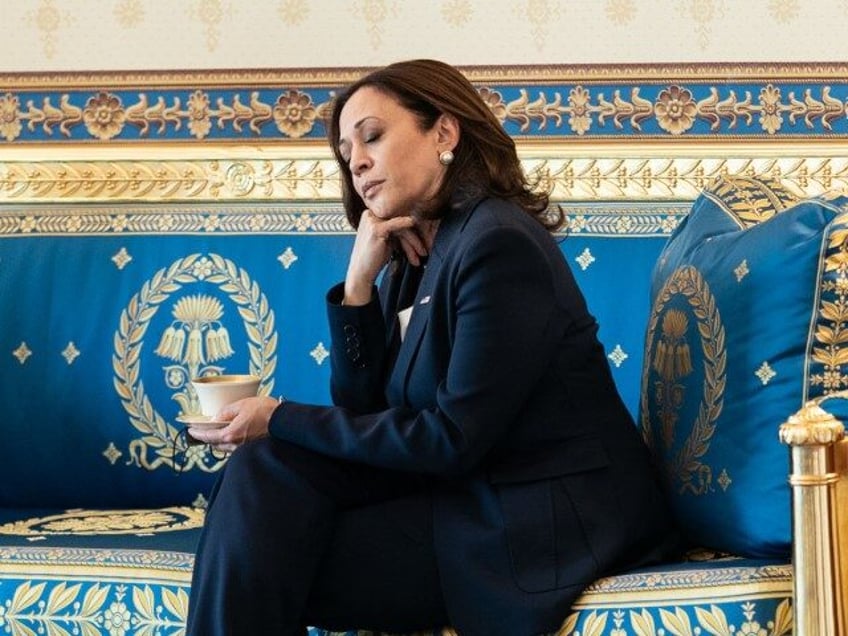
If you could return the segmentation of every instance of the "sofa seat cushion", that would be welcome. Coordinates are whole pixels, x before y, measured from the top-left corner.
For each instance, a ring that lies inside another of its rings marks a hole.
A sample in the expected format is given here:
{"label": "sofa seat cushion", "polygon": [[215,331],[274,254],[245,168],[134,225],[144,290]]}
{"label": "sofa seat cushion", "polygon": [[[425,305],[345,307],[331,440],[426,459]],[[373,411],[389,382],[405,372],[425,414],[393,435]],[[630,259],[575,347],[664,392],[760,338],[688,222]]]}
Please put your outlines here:
{"label": "sofa seat cushion", "polygon": [[[793,632],[792,601],[792,566],[786,561],[748,559],[697,552],[690,555],[687,561],[656,566],[600,579],[587,588],[555,636],[622,636],[626,635],[653,636],[677,634],[715,634],[787,636]],[[309,636],[378,636],[369,631],[332,632],[318,630]],[[440,634],[420,633],[414,636],[453,636],[454,631],[447,629]]]}
{"label": "sofa seat cushion", "polygon": [[185,626],[194,553],[203,519],[203,511],[189,506],[146,510],[0,510],[0,627],[13,634],[80,634],[87,636],[98,634],[159,634],[163,636],[182,634]]}
{"label": "sofa seat cushion", "polygon": [[[184,633],[195,547],[202,524],[203,510],[188,506],[143,510],[0,510],[0,627],[15,634],[119,634],[144,633],[174,636]],[[767,626],[770,636],[791,634],[792,567],[786,562],[722,557],[709,553],[690,553],[686,561],[652,567],[598,580],[590,586],[578,600],[557,636],[682,633],[758,633]],[[312,627],[309,636],[367,636],[372,632],[331,632]]]}

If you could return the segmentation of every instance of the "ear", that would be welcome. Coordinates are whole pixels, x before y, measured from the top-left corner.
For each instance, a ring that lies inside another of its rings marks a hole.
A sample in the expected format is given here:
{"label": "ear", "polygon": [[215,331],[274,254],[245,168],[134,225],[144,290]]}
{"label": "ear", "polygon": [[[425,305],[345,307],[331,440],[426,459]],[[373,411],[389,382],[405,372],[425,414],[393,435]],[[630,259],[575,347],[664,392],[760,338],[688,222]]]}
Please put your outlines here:
{"label": "ear", "polygon": [[443,112],[440,116],[435,125],[437,145],[440,152],[447,150],[453,151],[459,143],[460,135],[460,126],[458,121],[455,116]]}

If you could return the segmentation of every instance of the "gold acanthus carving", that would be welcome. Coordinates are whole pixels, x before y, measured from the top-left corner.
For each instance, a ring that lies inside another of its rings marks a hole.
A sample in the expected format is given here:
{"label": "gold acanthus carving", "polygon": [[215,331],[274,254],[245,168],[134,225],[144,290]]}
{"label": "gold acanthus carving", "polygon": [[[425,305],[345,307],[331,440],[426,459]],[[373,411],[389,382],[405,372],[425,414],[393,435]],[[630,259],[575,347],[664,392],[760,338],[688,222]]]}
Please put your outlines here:
{"label": "gold acanthus carving", "polygon": [[[525,88],[519,88],[519,98],[506,102],[500,91],[487,86],[477,87],[480,95],[499,121],[517,123],[522,133],[529,133],[534,123],[537,130],[557,130],[566,128],[579,137],[597,127],[606,135],[624,130],[626,125],[641,134],[646,121],[654,119],[663,133],[677,138],[690,131],[698,120],[708,123],[710,132],[733,131],[744,126],[756,126],[759,133],[774,137],[787,121],[793,125],[801,120],[810,132],[820,123],[824,130],[831,131],[835,121],[846,116],[848,105],[831,95],[832,87],[825,84],[816,90],[807,87],[801,95],[789,90],[785,95],[779,86],[770,82],[761,87],[755,97],[748,89],[739,97],[733,89],[722,91],[711,85],[708,97],[698,99],[685,82],[668,84],[659,91],[654,101],[641,97],[639,86],[614,89],[609,97],[590,83],[574,85],[565,96],[561,92],[540,90],[534,100]],[[311,94],[293,88],[277,95],[276,100],[263,101],[259,90],[251,90],[246,104],[238,92],[230,98],[217,97],[213,104],[211,92],[196,87],[188,96],[167,98],[154,92],[139,92],[136,103],[126,104],[117,92],[100,91],[90,96],[83,107],[72,104],[68,92],[44,97],[40,105],[13,92],[0,93],[0,137],[11,143],[18,139],[25,127],[33,133],[38,126],[46,137],[55,137],[56,129],[65,137],[70,137],[72,128],[83,124],[89,135],[103,142],[117,137],[127,125],[134,127],[139,138],[164,137],[185,127],[197,141],[208,137],[213,127],[241,134],[247,129],[254,137],[269,136],[262,129],[272,121],[282,137],[296,140],[310,134],[317,123],[327,119],[332,105],[332,98],[313,104]]]}
{"label": "gold acanthus carving", "polygon": [[[320,157],[304,159],[226,159],[111,161],[0,161],[0,202],[30,202],[116,200],[170,201],[175,200],[261,200],[283,198],[296,201],[337,201],[340,196],[337,165],[333,159]],[[541,158],[523,154],[523,167],[539,189],[550,192],[554,200],[692,200],[717,177],[767,177],[779,183],[800,199],[835,190],[848,191],[848,157],[708,158],[700,157],[652,158],[613,157],[605,158]]]}
{"label": "gold acanthus carving", "polygon": [[338,169],[334,160],[268,160],[126,161],[0,162],[0,202],[7,201],[128,200],[145,200],[149,201],[182,200],[271,199],[281,197],[297,200],[339,199],[340,194],[337,175]]}
{"label": "gold acanthus carving", "polygon": [[781,441],[785,444],[793,446],[812,446],[833,444],[844,438],[845,428],[843,424],[820,406],[818,401],[810,401],[795,414],[790,417],[780,428],[779,433]]}

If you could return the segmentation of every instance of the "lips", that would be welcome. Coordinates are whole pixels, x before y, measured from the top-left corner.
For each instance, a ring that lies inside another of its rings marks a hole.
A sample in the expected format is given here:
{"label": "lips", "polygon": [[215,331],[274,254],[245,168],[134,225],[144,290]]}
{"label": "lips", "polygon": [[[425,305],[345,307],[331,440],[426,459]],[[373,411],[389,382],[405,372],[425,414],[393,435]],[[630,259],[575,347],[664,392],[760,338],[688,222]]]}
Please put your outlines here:
{"label": "lips", "polygon": [[362,188],[361,195],[363,199],[367,199],[371,196],[377,191],[375,189],[383,183],[383,180],[375,180],[366,182]]}

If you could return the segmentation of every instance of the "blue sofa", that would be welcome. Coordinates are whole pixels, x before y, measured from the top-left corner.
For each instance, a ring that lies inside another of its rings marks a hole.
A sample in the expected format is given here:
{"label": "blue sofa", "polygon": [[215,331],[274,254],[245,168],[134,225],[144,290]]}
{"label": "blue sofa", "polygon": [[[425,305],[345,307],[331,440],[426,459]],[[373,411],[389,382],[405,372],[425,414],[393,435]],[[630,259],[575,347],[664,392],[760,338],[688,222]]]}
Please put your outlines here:
{"label": "blue sofa", "polygon": [[[343,276],[353,237],[345,222],[320,121],[333,88],[352,75],[341,70],[321,81],[298,73],[243,73],[244,85],[233,86],[225,74],[95,78],[5,77],[0,112],[14,113],[0,129],[6,145],[0,166],[0,400],[6,411],[0,455],[0,627],[10,634],[183,634],[193,557],[207,495],[225,459],[200,446],[185,446],[176,416],[198,410],[188,379],[199,373],[255,373],[263,378],[260,392],[315,403],[329,400],[324,291]],[[560,243],[597,319],[620,392],[669,473],[669,493],[693,547],[685,560],[601,579],[588,588],[563,623],[559,635],[735,634],[763,636],[822,633],[807,625],[836,626],[846,604],[838,583],[847,576],[834,534],[844,533],[825,503],[845,495],[840,402],[804,404],[843,387],[811,380],[784,387],[780,353],[753,380],[777,372],[781,388],[780,408],[751,437],[768,448],[769,466],[750,448],[727,469],[739,440],[721,438],[719,392],[742,385],[721,353],[733,319],[751,322],[745,310],[758,298],[725,292],[743,301],[727,310],[720,328],[713,309],[731,301],[678,274],[703,253],[699,239],[732,234],[726,219],[747,230],[821,192],[791,175],[790,165],[817,165],[818,158],[796,154],[781,164],[694,154],[686,145],[650,149],[627,145],[673,133],[659,108],[642,108],[686,97],[667,76],[607,75],[603,88],[580,78],[586,69],[530,69],[523,85],[496,69],[468,70],[484,96],[517,138],[525,165],[563,207],[570,221]],[[708,108],[710,89],[731,90],[718,80],[706,90],[689,124],[692,134],[725,133],[737,141],[742,125],[730,130],[726,114]],[[818,302],[804,323],[833,310],[826,296],[842,284],[817,258],[808,292]],[[821,198],[820,225],[809,232],[833,244],[828,258],[840,260],[839,202]],[[795,530],[804,525],[802,541],[792,539],[789,450],[778,440],[778,428],[787,419],[785,439],[796,456]],[[751,417],[732,405],[757,403],[744,392],[722,406],[739,419]],[[809,348],[798,354],[822,364],[821,379],[840,371]],[[797,586],[822,604],[804,602],[802,617],[795,611]],[[781,483],[763,492],[758,472],[779,475]],[[661,431],[678,426],[677,444],[660,444]],[[687,221],[698,206],[709,213],[703,227]],[[692,330],[665,316],[688,310]],[[625,151],[611,157],[608,142],[617,134]],[[775,234],[765,233],[758,245],[775,245]],[[706,387],[704,400],[686,382]],[[778,166],[784,182],[771,183]],[[815,561],[831,563],[824,575]],[[761,77],[743,80],[760,88]],[[566,112],[559,96],[569,94]]]}

